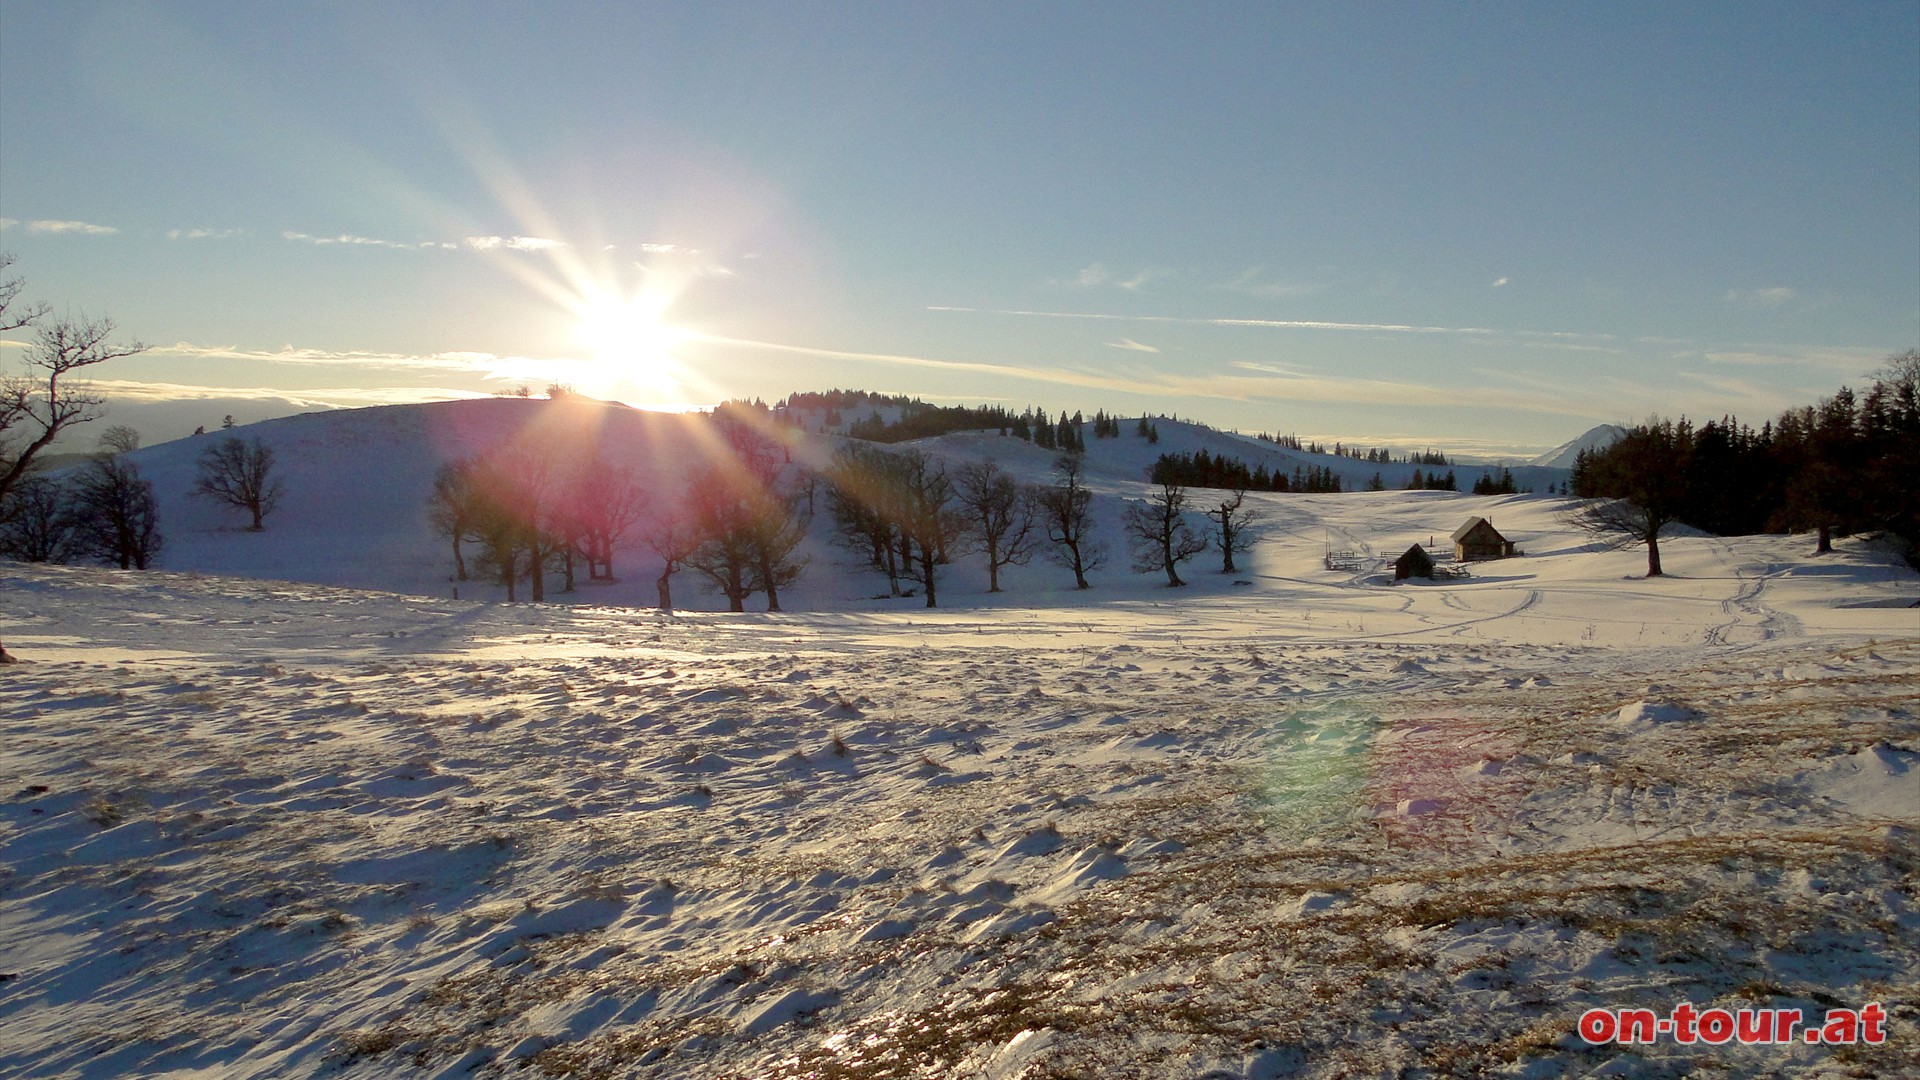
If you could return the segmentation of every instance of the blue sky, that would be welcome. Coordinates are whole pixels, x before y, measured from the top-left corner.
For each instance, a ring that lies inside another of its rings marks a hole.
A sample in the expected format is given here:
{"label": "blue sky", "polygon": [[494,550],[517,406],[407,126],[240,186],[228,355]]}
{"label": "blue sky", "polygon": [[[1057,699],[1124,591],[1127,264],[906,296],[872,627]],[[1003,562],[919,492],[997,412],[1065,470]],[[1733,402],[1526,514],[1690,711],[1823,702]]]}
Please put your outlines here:
{"label": "blue sky", "polygon": [[101,375],[121,412],[167,437],[186,416],[451,396],[555,379],[636,403],[692,403],[837,386],[1060,409],[1175,412],[1224,426],[1382,444],[1540,450],[1598,423],[1677,413],[1759,419],[1853,381],[1920,339],[1920,4],[1296,5],[640,5],[28,3],[0,0],[0,241],[32,295],[64,311],[110,315],[154,350]]}

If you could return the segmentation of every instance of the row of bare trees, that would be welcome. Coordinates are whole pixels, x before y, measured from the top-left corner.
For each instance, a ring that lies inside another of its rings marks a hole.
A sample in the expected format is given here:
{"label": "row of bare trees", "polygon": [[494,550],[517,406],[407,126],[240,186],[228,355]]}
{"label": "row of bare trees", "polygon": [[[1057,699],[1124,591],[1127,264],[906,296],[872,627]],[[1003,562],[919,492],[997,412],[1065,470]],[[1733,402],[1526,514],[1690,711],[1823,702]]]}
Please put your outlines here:
{"label": "row of bare trees", "polygon": [[[891,596],[924,595],[926,607],[936,607],[947,569],[960,557],[979,557],[987,572],[990,592],[1000,592],[1002,571],[1044,554],[1073,575],[1076,588],[1091,588],[1088,575],[1105,564],[1109,555],[1095,527],[1094,500],[1079,453],[1057,458],[1052,484],[1024,485],[991,461],[952,465],[918,450],[849,442],[818,475],[790,465],[777,442],[751,424],[715,418],[719,449],[689,471],[682,492],[658,500],[632,471],[589,456],[581,465],[555,451],[517,445],[443,466],[429,501],[430,521],[450,546],[457,579],[482,576],[503,585],[509,600],[518,599],[523,580],[533,601],[545,600],[550,575],[561,573],[571,591],[578,563],[596,580],[613,579],[613,550],[644,520],[637,537],[659,558],[658,603],[671,611],[673,576],[686,569],[697,573],[739,613],[754,595],[764,595],[768,611],[781,610],[781,594],[807,565],[799,551],[819,489],[832,520],[831,540],[886,577]],[[1194,507],[1184,486],[1164,483],[1142,502],[1128,504],[1124,523],[1137,571],[1165,571],[1170,586],[1184,585],[1177,566],[1217,546],[1225,573],[1256,538],[1254,513],[1241,492],[1219,493],[1219,505]]]}
{"label": "row of bare trees", "polygon": [[[982,555],[988,572],[989,592],[1001,592],[1000,571],[1010,565],[1025,565],[1042,552],[1073,574],[1076,588],[1090,588],[1088,574],[1106,563],[1107,552],[1094,527],[1094,495],[1087,485],[1083,457],[1075,452],[1057,457],[1052,485],[1022,486],[991,461],[951,467],[917,450],[892,451],[856,444],[841,450],[829,474],[828,503],[835,525],[835,540],[888,578],[890,595],[904,595],[903,582],[922,589],[928,607],[937,606],[940,569],[958,555]],[[1124,526],[1133,548],[1135,571],[1164,570],[1171,586],[1183,585],[1177,566],[1217,544],[1223,553],[1223,572],[1234,571],[1233,554],[1246,551],[1255,538],[1255,516],[1239,491],[1223,497],[1219,506],[1201,511],[1213,526],[1193,525],[1185,487],[1167,483],[1141,503],[1128,505]]]}
{"label": "row of bare trees", "polygon": [[138,445],[129,428],[111,428],[100,450],[79,467],[58,475],[32,474],[18,480],[0,501],[0,555],[28,562],[68,563],[87,559],[126,569],[149,569],[164,546],[152,484],[124,454]]}
{"label": "row of bare trees", "polygon": [[640,537],[660,558],[664,568],[656,583],[662,609],[672,609],[671,578],[684,568],[701,574],[740,612],[751,595],[764,592],[769,610],[780,611],[779,591],[794,581],[805,564],[795,551],[806,529],[795,499],[780,484],[785,464],[773,443],[749,428],[718,422],[723,449],[691,471],[679,499],[656,500],[635,469],[555,443],[516,442],[498,450],[450,462],[440,469],[428,500],[429,521],[450,548],[457,581],[480,577],[504,586],[508,601],[518,600],[522,581],[531,601],[545,601],[550,577],[561,576],[561,592],[572,592],[581,568],[590,580],[615,581],[614,552],[644,519]]}
{"label": "row of bare trees", "polygon": [[[594,580],[613,580],[613,551],[644,510],[643,491],[632,470],[599,460],[572,461],[545,447],[514,446],[446,463],[436,474],[428,505],[430,524],[449,544],[458,582],[480,574],[505,586],[508,600],[517,600],[519,583],[525,579],[533,601],[546,600],[548,575],[559,574],[563,591],[573,591],[580,567]],[[470,544],[475,558],[467,559]]]}

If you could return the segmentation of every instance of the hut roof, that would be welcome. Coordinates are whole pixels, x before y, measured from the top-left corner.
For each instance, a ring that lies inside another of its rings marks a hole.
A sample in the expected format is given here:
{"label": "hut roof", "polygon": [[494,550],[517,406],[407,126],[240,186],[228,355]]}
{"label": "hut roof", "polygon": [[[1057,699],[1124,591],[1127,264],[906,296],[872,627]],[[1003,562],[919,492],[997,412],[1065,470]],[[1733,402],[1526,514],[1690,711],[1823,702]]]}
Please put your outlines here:
{"label": "hut roof", "polygon": [[1506,539],[1492,525],[1490,521],[1481,516],[1475,516],[1470,518],[1450,535],[1450,539],[1456,543],[1461,542],[1479,526],[1484,524],[1493,537],[1500,540]]}

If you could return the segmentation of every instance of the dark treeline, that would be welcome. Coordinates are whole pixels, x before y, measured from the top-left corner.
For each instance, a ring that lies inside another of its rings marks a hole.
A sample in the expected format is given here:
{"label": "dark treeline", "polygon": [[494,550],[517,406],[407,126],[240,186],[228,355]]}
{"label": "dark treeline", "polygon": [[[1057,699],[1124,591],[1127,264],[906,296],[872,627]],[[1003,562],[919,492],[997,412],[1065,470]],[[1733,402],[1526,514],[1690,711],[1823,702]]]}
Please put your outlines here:
{"label": "dark treeline", "polygon": [[1343,491],[1342,482],[1330,467],[1314,466],[1296,467],[1290,475],[1279,470],[1270,471],[1264,463],[1253,467],[1236,458],[1212,454],[1203,449],[1189,454],[1162,454],[1149,469],[1148,479],[1155,484],[1174,484],[1190,487],[1279,492],[1330,493]]}
{"label": "dark treeline", "polygon": [[1255,434],[1255,438],[1297,451],[1343,457],[1370,463],[1384,464],[1401,463],[1428,466],[1446,466],[1451,464],[1443,453],[1431,450],[1402,455],[1397,459],[1386,449],[1377,447],[1365,450],[1336,441],[1331,448],[1315,442],[1304,442],[1295,435],[1274,435],[1262,432]]}
{"label": "dark treeline", "polygon": [[1846,387],[1817,404],[1790,410],[1755,429],[1729,416],[1697,426],[1685,418],[1642,423],[1607,450],[1582,451],[1574,465],[1570,491],[1579,497],[1627,499],[1666,518],[1721,535],[1806,531],[1817,532],[1819,551],[1829,550],[1831,536],[1884,530],[1903,538],[1911,554],[1920,544],[1920,351],[1892,357],[1863,394]]}

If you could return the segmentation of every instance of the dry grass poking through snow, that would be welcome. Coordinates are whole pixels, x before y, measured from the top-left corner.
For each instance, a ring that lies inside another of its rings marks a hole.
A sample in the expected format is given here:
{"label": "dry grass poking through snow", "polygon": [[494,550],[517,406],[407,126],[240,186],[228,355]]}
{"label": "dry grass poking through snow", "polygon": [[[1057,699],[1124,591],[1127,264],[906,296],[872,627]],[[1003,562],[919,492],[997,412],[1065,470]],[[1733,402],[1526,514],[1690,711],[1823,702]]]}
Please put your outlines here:
{"label": "dry grass poking through snow", "polygon": [[[502,1075],[811,1077],[1562,1076],[1602,1067],[1749,1075],[1885,1076],[1920,1067],[1920,769],[1920,646],[1795,639],[1737,648],[1626,651],[1259,641],[1195,646],[1067,638],[1054,648],[881,647],[820,621],[797,659],[717,620],[637,619],[607,647],[568,650],[575,614],[552,612],[538,630],[558,637],[521,662],[445,644],[433,653],[248,655],[255,642],[166,660],[19,665],[0,688],[0,1074],[41,1077]],[[1889,1005],[1893,1040],[1882,1048],[1586,1048],[1572,1027],[1587,1006],[1668,1008],[1684,999],[1700,1007]],[[419,613],[358,606],[331,615],[363,636],[413,631]],[[196,602],[281,610],[228,582]],[[306,595],[290,618],[328,619],[325,596]]]}

